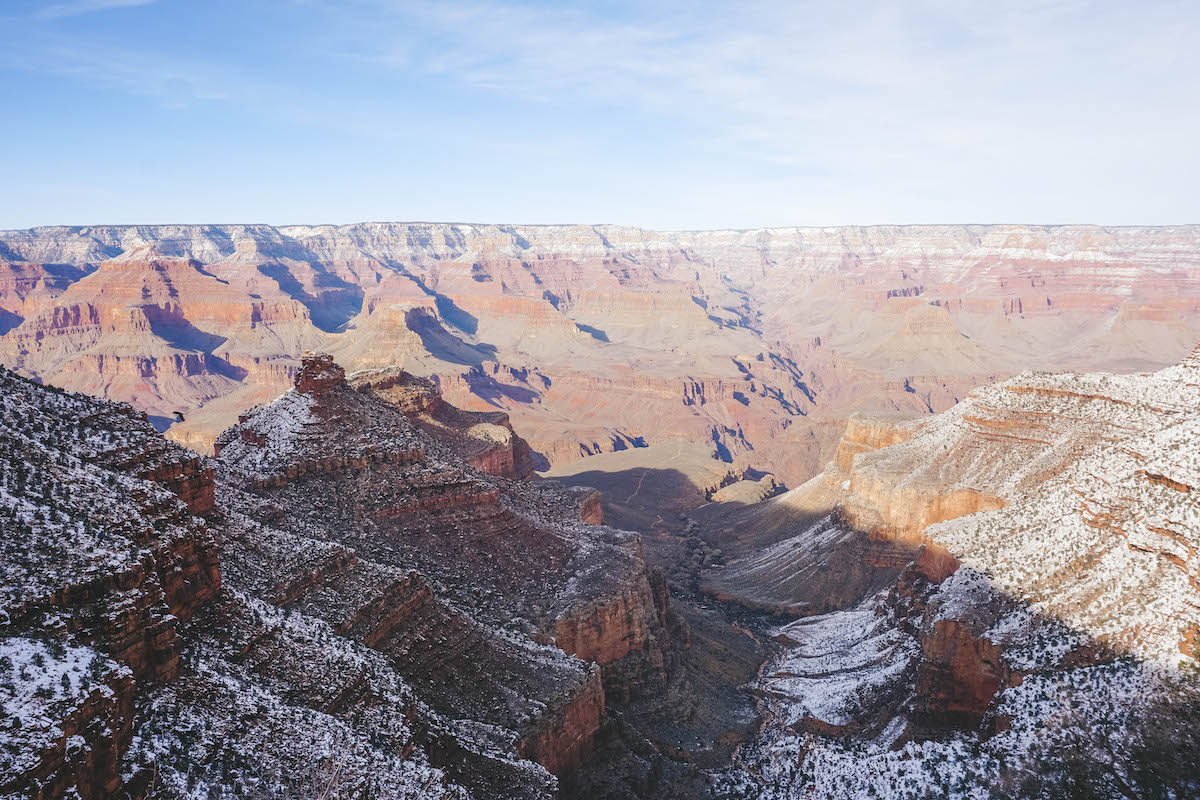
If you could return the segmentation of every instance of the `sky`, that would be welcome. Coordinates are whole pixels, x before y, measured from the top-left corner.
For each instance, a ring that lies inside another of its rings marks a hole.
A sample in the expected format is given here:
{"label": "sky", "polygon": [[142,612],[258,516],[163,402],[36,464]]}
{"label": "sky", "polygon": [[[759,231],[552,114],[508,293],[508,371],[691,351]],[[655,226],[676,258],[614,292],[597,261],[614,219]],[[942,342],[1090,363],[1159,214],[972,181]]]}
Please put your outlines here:
{"label": "sky", "polygon": [[474,0],[0,0],[0,230],[53,224],[212,223],[345,223],[369,220],[632,224],[662,229],[901,223],[993,223],[1200,224],[1200,2],[1142,2],[915,0],[904,2],[485,2]]}

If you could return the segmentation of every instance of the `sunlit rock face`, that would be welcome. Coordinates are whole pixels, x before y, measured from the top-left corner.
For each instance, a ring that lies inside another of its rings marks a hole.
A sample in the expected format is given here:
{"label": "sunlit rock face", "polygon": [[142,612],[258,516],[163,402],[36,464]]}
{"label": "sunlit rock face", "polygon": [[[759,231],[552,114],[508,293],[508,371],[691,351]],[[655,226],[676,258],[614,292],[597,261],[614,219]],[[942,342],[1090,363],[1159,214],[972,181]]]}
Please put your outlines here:
{"label": "sunlit rock face", "polygon": [[1167,663],[1195,649],[1196,621],[1192,610],[1200,599],[1200,508],[1195,490],[1200,473],[1196,433],[1200,418],[1200,363],[1194,354],[1177,365],[1152,373],[1131,374],[1026,372],[1004,382],[977,389],[954,408],[927,421],[903,425],[908,440],[853,457],[845,500],[848,521],[898,537],[918,537],[989,577],[997,589],[1120,650]]}
{"label": "sunlit rock face", "polygon": [[[515,433],[507,415],[503,412],[465,411],[446,402],[434,381],[413,375],[399,368],[386,368],[360,371],[349,378],[353,385],[385,400],[403,411],[417,426],[449,448],[461,459],[472,467],[488,474],[514,479],[525,479],[532,476],[535,466],[532,452],[527,442]],[[584,521],[594,521],[586,516]]]}
{"label": "sunlit rock face", "polygon": [[[1022,372],[1011,379],[976,389],[949,411],[919,420],[864,416],[852,419],[826,472],[808,484],[761,505],[714,518],[748,531],[727,545],[749,551],[706,579],[708,591],[742,603],[811,616],[777,628],[785,652],[763,671],[758,687],[768,699],[768,726],[724,784],[733,794],[757,786],[765,797],[796,797],[799,784],[849,797],[875,797],[881,780],[900,787],[888,797],[928,789],[963,798],[988,785],[1020,798],[1127,779],[1142,792],[1188,785],[1188,765],[1155,758],[1157,736],[1194,742],[1174,707],[1195,708],[1196,688],[1179,690],[1196,661],[1200,600],[1200,349],[1176,364],[1154,372],[1128,374]],[[864,555],[848,570],[844,553],[878,553],[905,554],[878,592],[854,572],[879,559]],[[838,581],[821,582],[818,568],[837,572],[857,594],[813,593]],[[779,581],[781,562],[806,580]],[[748,527],[754,519],[772,521],[770,536]],[[1064,769],[1065,747],[1083,755]],[[962,766],[957,772],[939,767],[949,758]],[[1037,775],[1041,789],[1023,781],[1023,774]],[[1114,755],[1095,759],[1095,746]]]}
{"label": "sunlit rock face", "polygon": [[978,385],[1028,369],[1150,369],[1172,364],[1188,352],[1200,330],[1200,229],[1013,226],[895,226],[663,232],[618,226],[529,226],[374,223],[343,226],[156,226],[35,229],[0,233],[0,361],[29,376],[139,406],[178,441],[203,453],[244,407],[269,400],[289,387],[304,349],[325,348],[349,371],[394,367],[437,380],[447,400],[465,410],[502,411],[531,446],[539,469],[592,455],[681,437],[711,444],[714,456],[771,473],[791,487],[822,471],[852,411],[891,410],[912,415],[944,410]]}
{"label": "sunlit rock face", "polygon": [[443,402],[429,381],[391,372],[352,385],[331,355],[313,351],[303,355],[292,388],[270,403],[247,411],[217,440],[219,458],[207,459],[163,439],[137,409],[45,387],[0,368],[0,611],[0,793],[17,797],[164,797],[245,795],[304,796],[317,784],[340,796],[419,798],[549,798],[592,754],[608,708],[663,689],[678,655],[670,639],[687,628],[673,621],[662,574],[647,568],[637,535],[598,525],[596,494],[531,482],[523,443],[497,414],[464,413]]}

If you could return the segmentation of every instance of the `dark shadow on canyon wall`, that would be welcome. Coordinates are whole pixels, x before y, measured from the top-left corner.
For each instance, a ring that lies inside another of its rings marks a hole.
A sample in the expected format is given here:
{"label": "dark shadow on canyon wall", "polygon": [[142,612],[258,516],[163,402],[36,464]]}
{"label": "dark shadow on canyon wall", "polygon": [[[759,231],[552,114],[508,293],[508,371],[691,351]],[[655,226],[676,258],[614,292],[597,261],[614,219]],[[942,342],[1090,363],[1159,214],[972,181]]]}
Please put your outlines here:
{"label": "dark shadow on canyon wall", "polygon": [[434,293],[435,304],[439,314],[450,324],[467,334],[473,336],[478,332],[478,318],[456,305],[452,299],[440,293]]}
{"label": "dark shadow on canyon wall", "polygon": [[20,325],[24,320],[24,318],[14,313],[0,308],[0,336],[2,336]]}
{"label": "dark shadow on canyon wall", "polygon": [[426,308],[415,308],[405,312],[405,325],[420,338],[424,348],[434,357],[450,363],[477,367],[486,362],[496,361],[496,347],[488,343],[468,344],[443,327],[437,317]]}
{"label": "dark shadow on canyon wall", "polygon": [[[648,561],[666,572],[675,605],[693,627],[693,652],[711,683],[695,694],[704,702],[716,703],[725,715],[737,702],[711,700],[728,691],[744,695],[751,681],[713,667],[723,658],[763,659],[784,642],[750,643],[784,620],[852,608],[883,590],[898,625],[918,636],[922,650],[900,684],[868,701],[864,714],[840,734],[845,736],[872,735],[888,720],[903,713],[909,721],[909,739],[937,739],[961,734],[986,739],[1007,727],[994,699],[1029,676],[1006,664],[1002,650],[984,635],[1002,615],[1027,605],[993,587],[991,599],[945,626],[922,633],[922,619],[935,613],[945,555],[932,546],[898,542],[853,528],[836,514],[782,509],[782,503],[705,503],[704,492],[676,469],[634,469],[610,472],[595,470],[555,480],[602,490],[607,524],[641,531]],[[1200,670],[1176,675],[1170,693],[1151,699],[1134,726],[1073,724],[1070,710],[1052,733],[1037,737],[1027,763],[1004,763],[989,779],[993,796],[1004,799],[1148,797],[1165,799],[1200,796]],[[1105,645],[1056,619],[1041,617],[1042,628],[1082,642],[1045,674],[1081,667],[1112,668],[1140,663],[1126,652]],[[712,792],[696,780],[627,782],[624,797],[701,798]],[[582,787],[593,790],[598,769],[630,776],[630,754],[615,755],[610,746],[581,775]],[[679,766],[665,755],[655,774],[674,775]],[[606,796],[581,792],[573,797]]]}
{"label": "dark shadow on canyon wall", "polygon": [[464,377],[474,395],[498,408],[503,408],[501,401],[506,400],[526,404],[534,402],[539,396],[535,391],[520,385],[503,383],[482,369],[478,367],[469,371]]}
{"label": "dark shadow on canyon wall", "polygon": [[304,305],[309,311],[313,324],[321,330],[327,332],[337,331],[347,322],[361,311],[363,303],[363,291],[361,287],[349,283],[327,271],[316,261],[310,265],[317,271],[317,285],[324,290],[317,295],[310,294],[283,264],[278,263],[258,265],[258,271],[273,280],[285,294]]}
{"label": "dark shadow on canyon wall", "polygon": [[205,353],[209,353],[227,341],[227,337],[206,332],[198,328],[189,320],[185,318],[177,306],[165,308],[157,305],[143,305],[141,308],[149,324],[152,333],[174,347],[183,350],[192,350]]}
{"label": "dark shadow on canyon wall", "polygon": [[578,329],[588,334],[598,341],[609,344],[610,340],[606,332],[593,326],[577,322],[575,324]]}
{"label": "dark shadow on canyon wall", "polygon": [[689,525],[687,511],[706,501],[705,491],[679,470],[667,468],[636,468],[610,472],[598,470],[548,480],[568,485],[600,489],[606,525],[640,532],[648,564],[669,573],[672,611],[686,623],[686,632],[677,646],[677,664],[663,693],[630,704],[612,703],[595,752],[583,769],[563,782],[561,796],[566,800],[609,798],[613,800],[700,800],[714,797],[704,770],[727,764],[736,746],[756,735],[761,721],[756,710],[757,699],[740,688],[753,681],[770,648],[749,633],[761,615],[736,606],[722,607],[694,590],[695,580],[678,580],[679,565],[697,563],[694,578],[702,559],[691,558],[702,544]]}

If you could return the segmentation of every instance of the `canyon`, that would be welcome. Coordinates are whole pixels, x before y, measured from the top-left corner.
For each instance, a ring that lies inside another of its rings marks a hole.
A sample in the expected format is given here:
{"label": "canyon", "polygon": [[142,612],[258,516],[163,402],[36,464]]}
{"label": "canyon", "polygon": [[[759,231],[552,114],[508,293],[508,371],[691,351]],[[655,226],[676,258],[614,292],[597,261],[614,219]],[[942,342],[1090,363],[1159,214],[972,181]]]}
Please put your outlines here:
{"label": "canyon", "polygon": [[302,351],[319,346],[350,371],[395,366],[435,381],[449,402],[468,411],[502,411],[531,446],[538,470],[561,468],[588,456],[677,440],[711,443],[712,457],[794,487],[823,470],[852,412],[890,410],[912,415],[945,410],[976,386],[1031,368],[1133,370],[1163,367],[1184,357],[1200,335],[1200,227],[1112,228],[1081,226],[897,226],[662,232],[619,226],[523,226],[417,223],[367,223],[343,226],[211,225],[56,227],[0,232],[0,363],[43,382],[136,405],[175,441],[207,456],[214,440],[245,408],[274,398],[292,384]]}
{"label": "canyon", "polygon": [[0,795],[22,797],[314,796],[500,798],[919,798],[1188,797],[1200,790],[1200,690],[1194,676],[1200,627],[1200,227],[944,226],[658,232],[622,227],[369,223],[347,226],[125,226],[0,232],[0,453],[1,588],[0,699],[9,722],[0,732]]}
{"label": "canyon", "polygon": [[[724,797],[874,796],[880,786],[894,787],[892,796],[1001,797],[1110,796],[1189,796],[1200,778],[1193,718],[1200,707],[1194,682],[1182,697],[1189,716],[1164,715],[1157,698],[1174,696],[1181,676],[1193,672],[1200,618],[1200,508],[1196,494],[1200,465],[1196,436],[1200,349],[1179,363],[1156,372],[1132,374],[1024,372],[1009,380],[976,389],[948,412],[919,420],[855,417],[827,470],[808,484],[762,504],[773,508],[708,509],[708,534],[743,556],[704,576],[707,590],[734,601],[774,602],[778,612],[799,618],[771,629],[781,647],[754,684],[767,706],[767,725],[724,778]],[[846,576],[845,561],[854,564],[850,593],[829,592],[818,576],[822,567]],[[1171,761],[1153,754],[1167,739],[1184,744]],[[751,526],[749,515],[788,519],[771,530]]]}
{"label": "canyon", "polygon": [[[481,458],[494,472],[477,470],[455,456],[479,426],[507,428],[448,408],[422,380],[396,372],[352,387],[330,355],[306,355],[293,389],[220,435],[218,459],[202,459],[159,437],[141,411],[35,385],[6,371],[1,374],[5,428],[3,669],[5,792],[39,797],[243,793],[264,782],[303,793],[305,780],[351,794],[387,797],[545,797],[592,752],[608,704],[628,704],[668,680],[687,631],[673,616],[662,577],[645,564],[637,536],[601,525],[593,493],[514,479],[512,458]],[[419,403],[389,403],[401,386],[413,386]],[[471,450],[512,455],[512,438]],[[441,411],[441,427],[421,416],[433,406]],[[445,419],[477,424],[446,427]]]}

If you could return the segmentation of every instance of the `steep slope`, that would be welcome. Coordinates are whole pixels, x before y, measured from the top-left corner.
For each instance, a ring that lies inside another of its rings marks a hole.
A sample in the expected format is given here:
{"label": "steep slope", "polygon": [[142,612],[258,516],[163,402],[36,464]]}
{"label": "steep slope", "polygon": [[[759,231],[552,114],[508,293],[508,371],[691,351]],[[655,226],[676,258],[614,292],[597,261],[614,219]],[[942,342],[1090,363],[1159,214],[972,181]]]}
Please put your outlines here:
{"label": "steep slope", "polygon": [[973,796],[987,787],[1005,797],[1051,797],[1074,791],[1102,797],[1159,792],[1185,797],[1200,785],[1195,738],[1186,721],[1200,695],[1184,676],[1193,667],[1200,610],[1197,551],[1200,542],[1200,510],[1194,494],[1200,468],[1196,439],[1200,359],[1197,354],[1156,373],[1127,375],[1029,373],[977,390],[951,410],[922,422],[859,419],[849,426],[837,458],[818,481],[834,494],[833,511],[813,522],[795,513],[761,552],[748,542],[749,554],[708,580],[710,589],[738,599],[804,612],[815,573],[784,587],[766,583],[759,598],[752,578],[771,568],[769,554],[803,547],[805,563],[829,562],[845,540],[866,541],[913,557],[888,588],[840,597],[840,610],[785,625],[775,631],[785,650],[758,680],[770,723],[722,780],[728,796],[800,797],[811,791],[848,797]]}
{"label": "steep slope", "polygon": [[400,409],[424,432],[439,441],[452,452],[455,458],[482,472],[516,480],[529,478],[535,470],[533,454],[527,442],[515,433],[507,415],[502,412],[473,412],[461,410],[447,403],[433,381],[409,374],[398,368],[359,371],[349,377],[351,384],[357,388],[366,390]]}
{"label": "steep slope", "polygon": [[[0,510],[5,519],[0,700],[13,723],[3,729],[4,795],[102,797],[117,791],[136,797],[301,793],[319,785],[342,795],[400,797],[552,797],[557,778],[575,771],[592,748],[609,697],[624,702],[664,682],[671,666],[663,580],[646,569],[636,536],[581,521],[596,515],[593,495],[524,483],[474,470],[457,459],[477,422],[462,430],[453,409],[438,409],[426,383],[417,382],[420,406],[405,411],[377,396],[378,382],[356,391],[327,355],[306,357],[293,389],[224,435],[216,464],[162,440],[139,411],[41,387],[6,371],[0,374],[4,420]],[[515,461],[483,459],[506,474]]]}
{"label": "steep slope", "polygon": [[[716,456],[740,468],[753,467],[795,487],[821,470],[851,412],[894,409],[912,415],[944,410],[975,386],[1031,367],[1139,369],[1162,367],[1187,353],[1200,330],[1200,235],[1195,227],[1105,228],[1082,226],[946,226],[660,232],[617,226],[521,226],[375,222],[346,226],[166,226],[46,228],[0,234],[0,358],[11,367],[137,405],[174,423],[170,436],[202,452],[242,408],[272,397],[288,385],[302,349],[320,344],[351,369],[401,367],[416,375],[437,377],[448,400],[463,409],[505,412],[540,457],[538,467],[559,466],[590,455],[681,438],[713,443]],[[176,266],[180,296],[173,302],[153,288],[149,300],[128,296],[118,305],[175,310],[196,330],[229,342],[185,336],[177,316],[147,333],[135,324],[87,323],[84,317],[118,313],[101,294],[107,262],[133,258],[151,276],[169,259],[196,264],[203,274]],[[154,363],[132,359],[134,352],[150,353]],[[147,246],[160,255],[134,258]]]}
{"label": "steep slope", "polygon": [[[0,699],[5,713],[0,791],[7,797],[189,796],[328,782],[339,791],[360,791],[369,784],[396,797],[467,797],[429,763],[417,738],[422,725],[447,725],[426,711],[379,657],[364,649],[329,642],[329,630],[251,600],[221,581],[215,521],[213,471],[202,459],[162,440],[138,411],[39,387],[4,370],[0,375],[3,417],[0,507],[5,534],[2,557],[3,622],[0,628]],[[553,784],[543,772],[542,789]]]}
{"label": "steep slope", "polygon": [[1029,373],[976,391],[953,409],[926,423],[913,425],[909,441],[855,457],[844,507],[849,523],[904,538],[920,535],[974,568],[988,574],[999,589],[1034,604],[1037,609],[1124,650],[1159,660],[1194,650],[1200,564],[1196,559],[1200,519],[1193,494],[1200,458],[1194,447],[1200,395],[1200,359],[1194,354],[1180,364],[1155,373],[1135,375]]}
{"label": "steep slope", "polygon": [[378,395],[369,382],[361,392],[352,387],[329,355],[306,356],[294,389],[267,407],[249,412],[244,421],[218,438],[219,461],[230,483],[286,510],[288,516],[323,539],[351,547],[361,556],[391,567],[418,570],[432,579],[446,599],[470,614],[518,629],[527,627],[537,636],[585,659],[610,666],[604,673],[609,691],[628,692],[661,671],[665,631],[637,536],[581,521],[591,495],[487,476],[455,463],[452,449],[416,426],[404,412]]}

